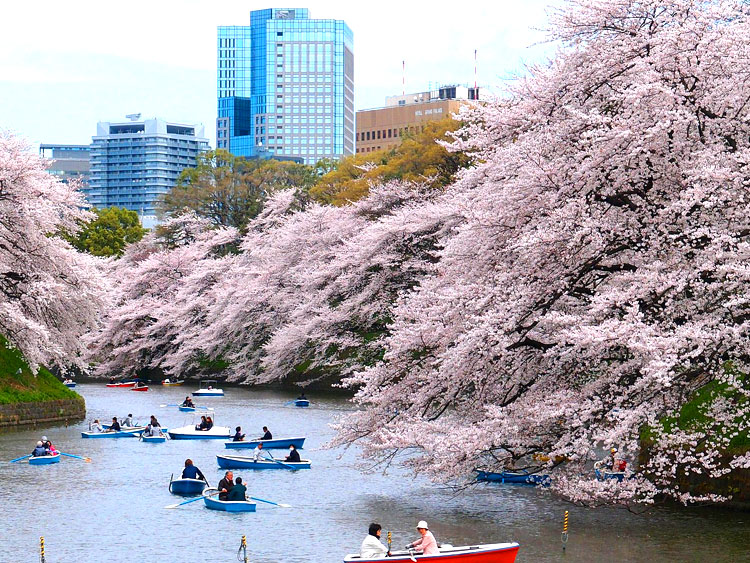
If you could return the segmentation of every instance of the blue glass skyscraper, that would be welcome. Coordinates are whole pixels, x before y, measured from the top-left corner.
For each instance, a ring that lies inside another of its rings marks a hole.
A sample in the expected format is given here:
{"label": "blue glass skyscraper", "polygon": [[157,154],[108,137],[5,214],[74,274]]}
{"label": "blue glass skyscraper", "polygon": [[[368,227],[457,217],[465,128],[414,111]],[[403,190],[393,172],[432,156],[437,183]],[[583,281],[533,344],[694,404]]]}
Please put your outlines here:
{"label": "blue glass skyscraper", "polygon": [[310,19],[308,9],[280,9],[275,8],[250,12],[250,26],[223,26],[218,28],[217,56],[217,148],[223,148],[238,156],[253,157],[275,156],[300,159],[307,164],[314,164],[322,158],[335,158],[354,153],[353,34],[344,21],[328,19]]}

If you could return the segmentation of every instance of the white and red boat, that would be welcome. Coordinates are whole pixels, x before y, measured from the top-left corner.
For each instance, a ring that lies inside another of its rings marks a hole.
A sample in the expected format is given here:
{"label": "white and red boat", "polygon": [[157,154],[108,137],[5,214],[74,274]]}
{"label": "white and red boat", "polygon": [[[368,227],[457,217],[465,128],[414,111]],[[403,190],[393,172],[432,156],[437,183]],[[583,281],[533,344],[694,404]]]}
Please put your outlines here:
{"label": "white and red boat", "polygon": [[140,391],[144,392],[149,390],[148,386],[144,385],[140,385],[142,386],[136,386],[131,388],[131,391]]}
{"label": "white and red boat", "polygon": [[510,543],[488,544],[455,547],[451,546],[440,547],[440,554],[430,555],[422,555],[408,551],[392,551],[392,556],[384,559],[361,558],[359,554],[349,554],[344,558],[344,563],[363,563],[409,561],[424,561],[444,563],[448,562],[467,563],[514,563],[519,549],[519,544],[515,542]]}

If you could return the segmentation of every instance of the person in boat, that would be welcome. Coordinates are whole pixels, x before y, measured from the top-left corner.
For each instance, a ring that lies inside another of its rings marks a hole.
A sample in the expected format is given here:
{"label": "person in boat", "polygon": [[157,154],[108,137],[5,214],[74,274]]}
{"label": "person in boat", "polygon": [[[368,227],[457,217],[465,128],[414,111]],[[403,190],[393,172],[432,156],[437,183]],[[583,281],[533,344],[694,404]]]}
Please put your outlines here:
{"label": "person in boat", "polygon": [[256,447],[254,451],[253,460],[257,462],[266,459],[274,459],[269,450],[263,450],[263,443],[259,442]]}
{"label": "person in boat", "polygon": [[45,449],[46,453],[46,455],[56,455],[57,451],[54,446],[51,442],[47,437],[48,436],[42,436],[42,444]]}
{"label": "person in boat", "polygon": [[116,383],[116,378],[114,377],[110,377],[109,379],[109,383],[111,384]]}
{"label": "person in boat", "polygon": [[185,466],[182,472],[182,479],[195,479],[206,480],[204,476],[200,470],[194,465],[192,460],[188,458],[185,462]]}
{"label": "person in boat", "polygon": [[108,430],[108,432],[117,432],[121,431],[121,426],[116,417],[113,417],[112,422]]}
{"label": "person in boat", "polygon": [[304,392],[303,392],[298,396],[297,400],[307,400],[306,396]]}
{"label": "person in boat", "polygon": [[288,456],[286,456],[285,461],[290,462],[300,462],[300,457],[299,453],[296,448],[292,443],[289,448],[290,452]]}
{"label": "person in boat", "polygon": [[100,433],[104,430],[103,429],[98,419],[95,419],[93,422],[89,423],[89,431],[92,432],[96,432]]}
{"label": "person in boat", "polygon": [[405,549],[416,549],[424,555],[431,555],[440,554],[438,546],[433,534],[429,530],[427,523],[422,520],[417,525],[417,531],[421,534],[421,538],[407,545]]}
{"label": "person in boat", "polygon": [[162,435],[161,430],[159,426],[153,426],[153,425],[149,423],[143,433],[144,436],[151,437],[157,437]]}
{"label": "person in boat", "polygon": [[38,441],[36,445],[36,446],[32,452],[32,457],[39,457],[47,455],[47,451],[44,447],[42,441]]}
{"label": "person in boat", "polygon": [[236,442],[244,441],[245,435],[245,434],[241,432],[241,427],[237,425],[235,434],[233,437],[233,441]]}
{"label": "person in boat", "polygon": [[221,479],[218,485],[218,489],[220,492],[219,496],[219,500],[228,500],[228,496],[231,492],[234,486],[233,472],[230,470],[225,473],[225,477]]}
{"label": "person in boat", "polygon": [[122,426],[126,426],[130,427],[135,426],[132,416],[134,416],[130,412],[124,419],[122,422]]}
{"label": "person in boat", "polygon": [[199,431],[204,431],[208,430],[208,426],[206,416],[202,414],[201,418],[201,422],[194,428]]}
{"label": "person in boat", "polygon": [[232,501],[246,501],[246,486],[244,485],[241,477],[237,477],[235,481],[234,487],[228,492],[227,500]]}
{"label": "person in boat", "polygon": [[617,456],[618,450],[614,447],[610,449],[610,456],[606,459],[604,464],[605,468],[612,472],[624,472],[627,465],[626,461],[618,458]]}
{"label": "person in boat", "polygon": [[382,527],[376,523],[371,523],[369,527],[368,534],[362,543],[360,550],[360,559],[377,559],[392,555],[386,547],[380,540]]}
{"label": "person in boat", "polygon": [[194,405],[192,400],[188,395],[183,402],[181,406],[186,407],[194,408]]}
{"label": "person in boat", "polygon": [[214,424],[211,416],[207,416],[206,419],[206,426],[207,424],[206,430],[211,430]]}
{"label": "person in boat", "polygon": [[269,430],[268,427],[264,426],[263,431],[264,433],[260,439],[261,440],[271,440],[272,438],[272,434]]}
{"label": "person in boat", "polygon": [[153,427],[160,428],[161,426],[160,424],[154,415],[151,415],[150,418],[150,425]]}

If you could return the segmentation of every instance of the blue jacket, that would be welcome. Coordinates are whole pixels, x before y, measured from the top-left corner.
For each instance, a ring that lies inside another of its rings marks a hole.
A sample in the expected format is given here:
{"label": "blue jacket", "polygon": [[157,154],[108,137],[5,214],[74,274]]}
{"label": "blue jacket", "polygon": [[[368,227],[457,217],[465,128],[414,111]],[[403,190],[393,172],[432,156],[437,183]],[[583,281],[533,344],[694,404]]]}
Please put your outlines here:
{"label": "blue jacket", "polygon": [[38,446],[33,450],[32,455],[33,457],[44,456],[48,454],[47,450],[42,446]]}
{"label": "blue jacket", "polygon": [[198,479],[205,480],[204,476],[198,468],[193,465],[184,468],[182,474],[182,478]]}

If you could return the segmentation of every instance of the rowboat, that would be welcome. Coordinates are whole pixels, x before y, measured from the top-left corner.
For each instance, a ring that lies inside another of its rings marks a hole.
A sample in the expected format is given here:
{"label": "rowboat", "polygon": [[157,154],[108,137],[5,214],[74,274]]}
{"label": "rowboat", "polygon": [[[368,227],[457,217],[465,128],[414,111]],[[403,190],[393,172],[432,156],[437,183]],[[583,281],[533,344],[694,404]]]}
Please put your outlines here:
{"label": "rowboat", "polygon": [[618,481],[622,481],[625,477],[625,471],[613,471],[605,467],[603,461],[598,461],[600,462],[596,462],[594,466],[596,478],[601,481],[605,480],[614,479]]}
{"label": "rowboat", "polygon": [[235,441],[231,441],[225,442],[225,448],[230,449],[252,449],[256,448],[258,444],[263,444],[263,449],[288,449],[290,445],[294,445],[296,449],[302,449],[306,437],[296,437],[294,438],[285,438],[265,440]]}
{"label": "rowboat", "polygon": [[476,479],[480,481],[497,482],[507,484],[515,484],[536,485],[549,486],[550,482],[550,475],[540,474],[534,474],[525,470],[517,471],[489,472],[478,470]]}
{"label": "rowboat", "polygon": [[57,453],[53,455],[33,456],[28,458],[29,465],[44,465],[48,464],[59,463],[61,454]]}
{"label": "rowboat", "polygon": [[311,468],[311,460],[302,460],[299,462],[289,462],[282,460],[263,459],[256,461],[252,457],[225,455],[216,455],[219,467],[227,469],[286,469],[290,470],[307,469]]}
{"label": "rowboat", "polygon": [[177,408],[182,412],[194,412],[196,411],[196,407],[180,406]]}
{"label": "rowboat", "polygon": [[215,380],[205,380],[200,382],[199,390],[193,392],[192,395],[195,396],[201,396],[216,397],[224,395],[223,389],[213,387],[213,384],[219,383]]}
{"label": "rowboat", "polygon": [[136,427],[128,428],[123,430],[112,432],[81,432],[82,438],[116,438],[135,437],[142,433],[145,429],[145,427]]}
{"label": "rowboat", "polygon": [[231,434],[231,431],[229,427],[214,426],[209,430],[199,431],[192,425],[181,427],[169,431],[169,437],[175,440],[186,440],[191,439],[195,440],[212,439],[221,439],[225,440],[229,438]]}
{"label": "rowboat", "polygon": [[207,484],[204,480],[185,478],[180,478],[182,479],[171,480],[169,484],[169,492],[176,495],[189,496],[200,495],[207,486]]}
{"label": "rowboat", "polygon": [[170,379],[165,379],[160,383],[164,386],[180,386],[184,384],[184,381],[170,381]]}
{"label": "rowboat", "polygon": [[222,501],[215,497],[209,495],[215,495],[219,491],[215,488],[208,488],[202,492],[203,495],[205,506],[210,509],[229,512],[256,512],[256,503],[249,501]]}
{"label": "rowboat", "polygon": [[63,382],[64,385],[69,388],[74,388],[76,387],[76,383],[73,381],[67,380]]}
{"label": "rowboat", "polygon": [[305,399],[296,399],[294,402],[295,406],[300,407],[308,407],[309,405],[309,400]]}
{"label": "rowboat", "polygon": [[[440,553],[435,555],[421,555],[408,551],[393,551],[392,556],[387,558],[386,561],[437,561],[443,563],[449,562],[468,563],[514,563],[519,549],[519,544],[515,542],[510,543],[488,544],[465,546],[447,546],[440,548]],[[344,563],[356,562],[358,563],[383,562],[384,559],[361,558],[359,554],[349,554],[344,559]]]}
{"label": "rowboat", "polygon": [[162,443],[166,441],[166,436],[162,435],[156,436],[147,436],[141,435],[141,439],[143,442],[154,443]]}
{"label": "rowboat", "polygon": [[144,392],[149,390],[148,386],[142,385],[144,386],[137,387],[133,387],[132,386],[131,391],[139,391]]}

